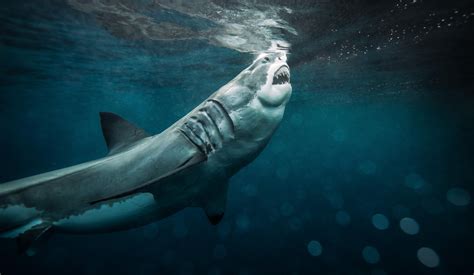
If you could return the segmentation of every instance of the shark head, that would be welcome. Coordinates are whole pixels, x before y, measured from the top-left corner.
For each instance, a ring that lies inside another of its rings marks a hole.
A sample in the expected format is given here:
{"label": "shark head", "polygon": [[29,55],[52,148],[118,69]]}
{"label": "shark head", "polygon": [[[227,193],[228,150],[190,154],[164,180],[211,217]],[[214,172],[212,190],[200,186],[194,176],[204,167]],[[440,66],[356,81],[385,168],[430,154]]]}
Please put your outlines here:
{"label": "shark head", "polygon": [[229,122],[233,126],[228,128],[232,130],[222,132],[222,136],[232,136],[231,139],[235,141],[233,145],[227,146],[227,150],[230,162],[234,163],[238,160],[250,161],[259,152],[264,148],[282,120],[286,106],[292,93],[292,88],[290,82],[290,71],[287,62],[287,58],[285,52],[272,52],[259,55],[250,66],[245,69],[232,80],[221,88],[211,96],[211,101],[219,103],[225,112]]}
{"label": "shark head", "polygon": [[251,65],[238,76],[240,83],[252,90],[256,92],[256,96],[263,105],[271,107],[284,106],[288,101],[292,92],[292,88],[290,82],[290,72],[288,64],[286,63],[287,59],[285,52],[274,52],[272,53],[261,53],[258,57]]}

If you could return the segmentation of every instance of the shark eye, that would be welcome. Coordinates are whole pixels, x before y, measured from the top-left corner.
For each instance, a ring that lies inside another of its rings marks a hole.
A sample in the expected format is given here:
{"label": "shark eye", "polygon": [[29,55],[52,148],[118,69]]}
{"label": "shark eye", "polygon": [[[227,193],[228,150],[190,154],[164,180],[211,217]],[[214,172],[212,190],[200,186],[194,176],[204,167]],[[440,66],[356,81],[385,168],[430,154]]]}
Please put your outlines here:
{"label": "shark eye", "polygon": [[264,64],[265,63],[270,61],[269,57],[266,57],[262,60],[264,60]]}

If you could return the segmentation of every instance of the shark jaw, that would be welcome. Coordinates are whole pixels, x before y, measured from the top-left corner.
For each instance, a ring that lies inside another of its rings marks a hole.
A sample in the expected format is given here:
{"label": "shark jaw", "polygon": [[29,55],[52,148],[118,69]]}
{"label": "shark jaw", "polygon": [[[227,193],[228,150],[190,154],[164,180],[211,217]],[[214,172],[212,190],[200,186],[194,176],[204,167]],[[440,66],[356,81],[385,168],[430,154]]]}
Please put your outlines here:
{"label": "shark jaw", "polygon": [[289,68],[287,65],[283,65],[274,73],[272,85],[283,85],[285,84],[290,83],[290,75]]}
{"label": "shark jaw", "polygon": [[265,55],[260,58],[264,59],[268,59],[271,63],[267,70],[266,82],[260,89],[258,93],[258,97],[261,101],[263,105],[267,106],[278,107],[284,107],[288,101],[291,95],[292,89],[290,81],[290,72],[288,64],[286,62],[287,58],[285,53],[281,52]]}

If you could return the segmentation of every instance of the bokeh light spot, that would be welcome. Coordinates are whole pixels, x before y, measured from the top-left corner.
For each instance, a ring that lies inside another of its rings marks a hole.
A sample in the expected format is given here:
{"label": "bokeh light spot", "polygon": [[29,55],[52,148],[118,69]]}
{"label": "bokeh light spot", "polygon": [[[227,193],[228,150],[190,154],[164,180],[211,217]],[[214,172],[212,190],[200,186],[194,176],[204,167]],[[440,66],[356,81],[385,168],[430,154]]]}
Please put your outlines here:
{"label": "bokeh light spot", "polygon": [[420,262],[426,266],[432,268],[437,267],[439,264],[439,258],[437,254],[433,249],[426,247],[421,247],[417,252],[417,256]]}
{"label": "bokeh light spot", "polygon": [[389,226],[389,221],[384,214],[376,214],[372,216],[372,222],[375,228],[379,229],[380,230],[386,230]]}
{"label": "bokeh light spot", "polygon": [[362,251],[362,255],[365,261],[370,264],[374,264],[380,261],[380,255],[378,251],[375,247],[370,246],[366,246]]}
{"label": "bokeh light spot", "polygon": [[404,233],[411,235],[414,235],[418,233],[419,231],[419,226],[416,220],[413,219],[408,217],[406,217],[400,220],[400,227]]}
{"label": "bokeh light spot", "polygon": [[318,241],[312,240],[307,245],[307,249],[310,255],[314,256],[318,256],[322,254],[322,247],[320,243]]}
{"label": "bokeh light spot", "polygon": [[469,204],[471,198],[469,192],[462,188],[456,187],[452,188],[448,191],[446,196],[448,201],[454,205],[459,206],[465,206]]}

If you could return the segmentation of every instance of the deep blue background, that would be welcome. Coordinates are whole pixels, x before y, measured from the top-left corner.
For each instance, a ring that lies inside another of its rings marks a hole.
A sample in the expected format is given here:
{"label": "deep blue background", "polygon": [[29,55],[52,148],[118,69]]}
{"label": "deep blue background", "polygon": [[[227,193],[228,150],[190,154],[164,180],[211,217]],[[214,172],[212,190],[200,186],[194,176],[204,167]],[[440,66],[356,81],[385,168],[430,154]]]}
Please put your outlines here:
{"label": "deep blue background", "polygon": [[[0,241],[0,274],[268,274],[470,274],[474,273],[473,205],[455,206],[446,199],[448,189],[458,186],[474,196],[474,123],[472,10],[464,0],[447,3],[426,2],[416,10],[392,17],[386,16],[395,2],[382,4],[361,1],[349,4],[336,0],[306,13],[289,15],[287,19],[300,34],[287,38],[293,45],[289,55],[293,92],[283,122],[269,145],[259,157],[231,180],[226,214],[219,226],[211,226],[201,209],[188,209],[162,221],[130,231],[98,235],[55,235],[35,257],[17,256],[13,242]],[[1,4],[0,75],[0,183],[102,157],[106,150],[99,124],[98,111],[116,112],[152,133],[158,133],[185,114],[247,66],[255,56],[195,40],[165,42],[132,40],[116,37],[98,24],[94,17],[75,10],[61,1],[28,1],[20,4],[12,1]],[[331,46],[333,42],[350,41],[360,48],[386,39],[383,32],[396,24],[410,26],[426,22],[422,15],[434,12],[447,17],[456,9],[468,15],[451,28],[436,30],[417,42],[414,35],[380,50],[368,47],[366,54],[339,56],[339,46]],[[417,257],[419,247],[431,247],[440,257],[440,265],[432,269],[421,264]],[[420,233],[410,237],[399,228],[399,220],[406,216],[414,218],[420,225]],[[381,261],[372,265],[363,260],[362,249],[368,245],[377,247]],[[377,230],[370,221],[376,212],[385,215],[390,222],[388,230]],[[322,246],[322,254],[315,258],[308,253],[307,244],[316,239]],[[350,214],[350,223],[344,227],[336,222],[336,214],[340,209]],[[422,179],[423,187],[413,190],[405,182],[414,175]],[[298,12],[314,4],[307,1],[295,1],[290,5]],[[356,36],[358,29],[374,35],[362,38]],[[338,27],[337,34],[328,30]]]}

